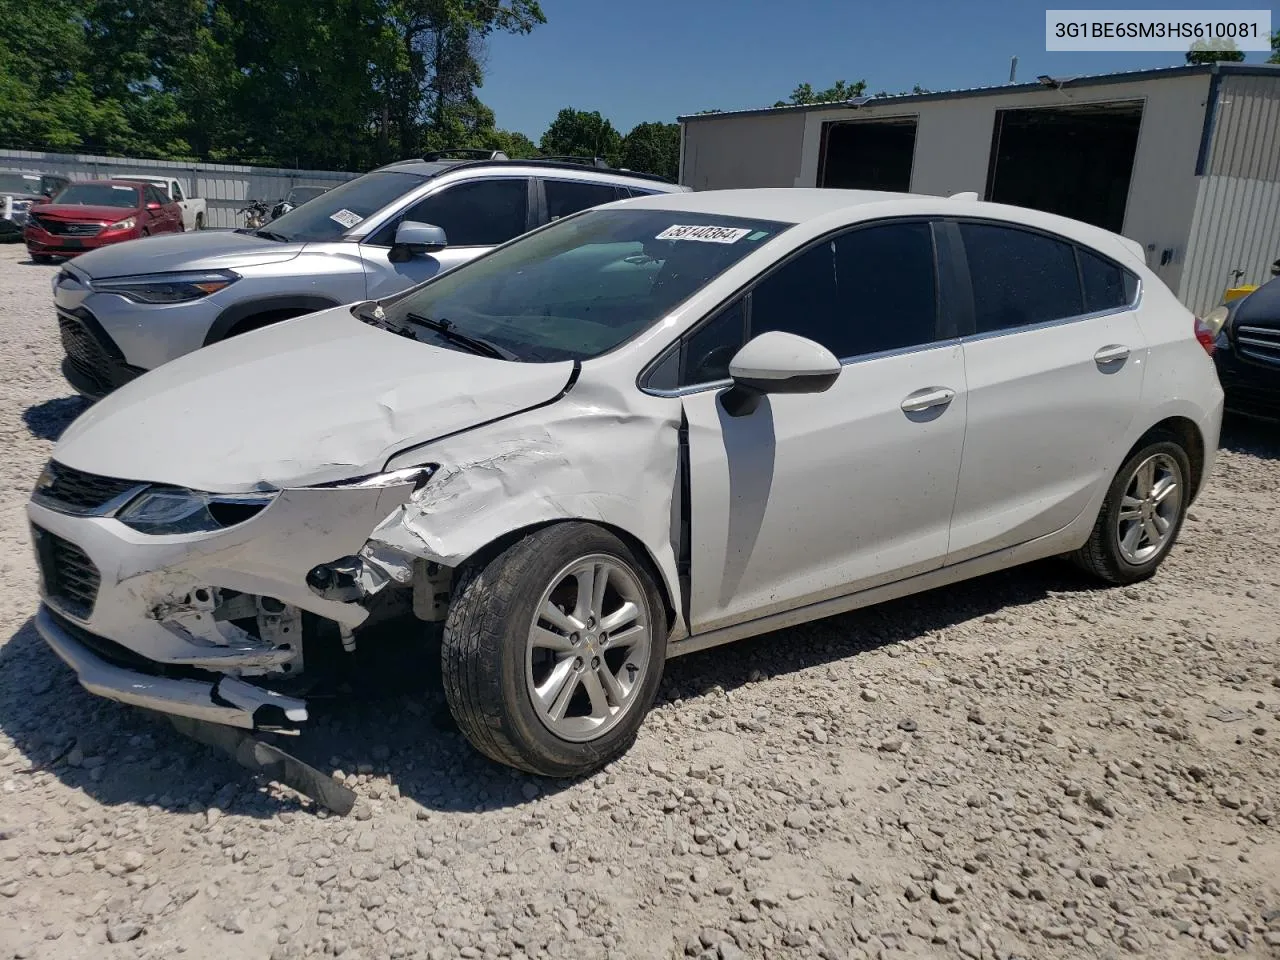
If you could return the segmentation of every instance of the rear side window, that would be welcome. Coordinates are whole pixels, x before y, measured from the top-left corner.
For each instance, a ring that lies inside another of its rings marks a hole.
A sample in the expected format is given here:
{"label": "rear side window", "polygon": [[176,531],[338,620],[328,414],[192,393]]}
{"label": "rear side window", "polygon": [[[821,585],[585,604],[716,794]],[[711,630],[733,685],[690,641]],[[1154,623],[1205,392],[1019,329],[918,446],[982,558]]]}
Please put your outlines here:
{"label": "rear side window", "polygon": [[1077,248],[1084,295],[1085,311],[1092,313],[1124,307],[1131,304],[1136,295],[1137,278],[1121,267],[1094,254],[1083,248]]}
{"label": "rear side window", "polygon": [[959,223],[969,269],[974,302],[976,331],[980,333],[1005,330],[1079,315],[1085,311],[1073,245],[1030,231],[978,223]]}
{"label": "rear side window", "polygon": [[180,202],[184,200],[183,192],[179,184],[175,181],[172,186],[172,199]]}
{"label": "rear side window", "polygon": [[464,182],[446,188],[426,198],[406,213],[404,219],[436,225],[444,229],[449,246],[487,246],[500,244],[526,232],[528,181],[520,177]]}
{"label": "rear side window", "polygon": [[614,186],[586,182],[570,181],[545,180],[544,187],[548,219],[554,220],[585,209],[614,201],[617,197]]}

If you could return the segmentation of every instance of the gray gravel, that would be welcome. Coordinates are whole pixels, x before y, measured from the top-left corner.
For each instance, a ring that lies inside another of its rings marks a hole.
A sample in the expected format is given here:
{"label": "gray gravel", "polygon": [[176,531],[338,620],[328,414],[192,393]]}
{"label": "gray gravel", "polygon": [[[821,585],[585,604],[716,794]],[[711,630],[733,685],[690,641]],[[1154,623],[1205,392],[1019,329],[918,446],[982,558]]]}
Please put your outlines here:
{"label": "gray gravel", "polygon": [[34,636],[35,580],[22,505],[54,436],[81,408],[62,381],[48,285],[55,268],[28,265],[19,247],[0,248],[5,367],[0,393],[8,452],[0,464],[3,589],[0,604],[0,957],[296,958],[479,957],[958,957],[1280,956],[1280,438],[1274,430],[1231,424],[1219,469],[1170,561],[1154,581],[1127,589],[1095,590],[1052,562],[672,662],[658,704],[632,752],[604,772],[578,784],[526,778],[477,758],[447,721],[439,689],[322,707],[319,724],[293,744],[303,756],[340,774],[361,798],[352,817],[334,818],[176,734],[161,720],[86,695]]}

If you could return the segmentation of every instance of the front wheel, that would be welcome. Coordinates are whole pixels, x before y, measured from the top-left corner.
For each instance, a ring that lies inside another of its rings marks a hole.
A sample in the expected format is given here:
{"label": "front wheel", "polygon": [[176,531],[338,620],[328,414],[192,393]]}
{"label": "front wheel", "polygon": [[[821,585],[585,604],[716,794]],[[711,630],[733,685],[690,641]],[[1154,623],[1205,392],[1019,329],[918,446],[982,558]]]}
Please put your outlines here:
{"label": "front wheel", "polygon": [[1152,437],[1128,458],[1113,480],[1088,542],[1070,557],[1076,565],[1108,583],[1129,584],[1151,577],[1174,544],[1192,496],[1190,463],[1185,449],[1175,439],[1161,435]]}
{"label": "front wheel", "polygon": [[547,527],[528,535],[480,567],[462,571],[444,629],[441,660],[445,691],[452,714],[472,745],[492,759],[528,772],[555,777],[575,777],[597,770],[629,748],[656,695],[665,660],[667,631],[665,611],[649,570],[617,536],[592,524],[573,522]]}
{"label": "front wheel", "polygon": [[205,223],[203,213],[197,213],[195,218],[194,229],[198,231],[204,229]]}

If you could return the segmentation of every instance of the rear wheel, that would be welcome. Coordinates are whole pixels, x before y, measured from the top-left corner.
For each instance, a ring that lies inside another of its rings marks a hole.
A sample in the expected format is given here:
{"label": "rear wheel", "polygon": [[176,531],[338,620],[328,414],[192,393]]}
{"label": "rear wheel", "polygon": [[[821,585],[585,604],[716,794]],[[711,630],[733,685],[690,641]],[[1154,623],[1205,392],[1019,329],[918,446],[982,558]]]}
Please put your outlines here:
{"label": "rear wheel", "polygon": [[1152,437],[1130,456],[1114,478],[1089,540],[1071,559],[1081,568],[1107,582],[1115,584],[1133,583],[1152,576],[1175,542],[1190,502],[1190,461],[1184,448],[1172,437],[1159,435]]}
{"label": "rear wheel", "polygon": [[195,217],[194,228],[196,230],[203,230],[205,225],[204,214],[198,212]]}
{"label": "rear wheel", "polygon": [[587,523],[563,523],[528,534],[482,567],[462,572],[444,630],[441,661],[446,697],[459,727],[476,748],[494,760],[536,774],[559,777],[581,776],[598,769],[628,749],[655,697],[666,655],[666,614],[647,566],[614,534]]}

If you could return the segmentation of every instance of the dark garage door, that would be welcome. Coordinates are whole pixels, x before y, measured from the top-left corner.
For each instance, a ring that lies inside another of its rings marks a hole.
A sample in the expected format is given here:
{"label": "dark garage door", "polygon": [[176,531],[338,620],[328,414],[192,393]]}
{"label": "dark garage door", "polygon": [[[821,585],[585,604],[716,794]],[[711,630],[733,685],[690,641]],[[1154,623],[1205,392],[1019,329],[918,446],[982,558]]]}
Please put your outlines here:
{"label": "dark garage door", "polygon": [[1117,101],[1108,103],[997,111],[986,194],[988,200],[1022,206],[1071,217],[1117,232],[1122,229],[1142,112],[1142,101]]}
{"label": "dark garage door", "polygon": [[917,126],[916,117],[904,117],[867,120],[835,121],[824,124],[817,185],[828,188],[863,189],[907,192],[910,187]]}

